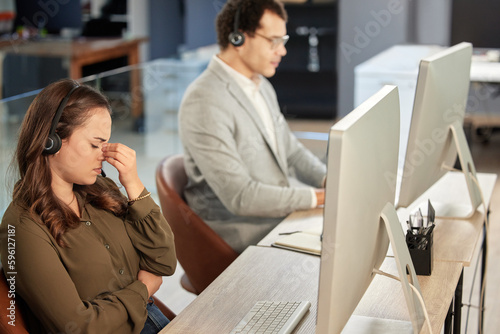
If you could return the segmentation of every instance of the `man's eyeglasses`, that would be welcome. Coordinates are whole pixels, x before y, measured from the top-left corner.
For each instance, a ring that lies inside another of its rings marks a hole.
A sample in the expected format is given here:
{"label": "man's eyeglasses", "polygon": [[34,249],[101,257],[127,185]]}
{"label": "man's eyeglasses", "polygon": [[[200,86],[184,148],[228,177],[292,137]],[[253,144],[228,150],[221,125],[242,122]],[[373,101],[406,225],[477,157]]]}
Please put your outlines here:
{"label": "man's eyeglasses", "polygon": [[255,35],[259,36],[271,42],[271,49],[273,49],[273,50],[278,48],[280,44],[284,44],[282,45],[285,46],[289,39],[289,36],[287,35],[280,37],[271,38],[255,32]]}

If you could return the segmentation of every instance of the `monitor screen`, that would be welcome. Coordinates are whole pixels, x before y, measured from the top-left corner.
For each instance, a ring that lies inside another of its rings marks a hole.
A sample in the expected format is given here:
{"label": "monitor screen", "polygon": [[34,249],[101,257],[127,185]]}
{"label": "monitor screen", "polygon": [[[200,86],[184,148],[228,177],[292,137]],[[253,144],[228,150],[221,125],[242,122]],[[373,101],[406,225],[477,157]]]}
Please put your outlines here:
{"label": "monitor screen", "polygon": [[[395,183],[387,179],[387,175],[397,172],[399,142],[400,120],[399,98],[396,86],[385,86],[371,97],[333,126],[330,131],[328,146],[328,153],[326,187],[318,301],[318,313],[316,333],[340,333],[349,320],[352,314],[374,277],[374,269],[379,269],[387,254],[390,239],[381,216],[388,202],[394,214]],[[401,226],[396,216],[396,224],[402,236]],[[402,326],[408,329],[408,323]],[[409,331],[413,328],[410,322]]]}
{"label": "monitor screen", "polygon": [[16,0],[16,16],[14,25],[14,29],[20,26],[31,27],[39,29],[46,29],[49,34],[58,34],[62,29],[66,28],[81,29],[82,25],[82,13],[81,0],[50,1],[32,0]]}
{"label": "monitor screen", "polygon": [[[420,64],[410,128],[397,206],[402,207],[409,207],[421,195],[448,172],[447,167],[454,167],[457,157],[457,142],[451,130],[452,126],[463,134],[463,122],[469,89],[472,51],[472,44],[463,42],[421,60]],[[431,200],[436,211],[436,215],[442,217],[449,215],[459,217],[459,212],[453,213],[452,202],[447,210],[445,203],[439,203]],[[467,143],[462,149],[468,151]],[[424,207],[422,212],[428,212]]]}

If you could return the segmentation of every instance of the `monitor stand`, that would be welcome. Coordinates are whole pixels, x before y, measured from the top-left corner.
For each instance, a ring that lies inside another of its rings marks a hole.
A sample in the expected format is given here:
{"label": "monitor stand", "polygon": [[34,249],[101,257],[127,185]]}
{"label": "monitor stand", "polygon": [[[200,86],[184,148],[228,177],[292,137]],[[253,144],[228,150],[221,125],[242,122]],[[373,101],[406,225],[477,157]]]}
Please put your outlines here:
{"label": "monitor stand", "polygon": [[381,213],[381,219],[384,223],[392,247],[399,276],[411,321],[404,321],[371,317],[352,315],[343,330],[341,334],[389,334],[420,333],[425,321],[424,309],[419,300],[410,286],[410,283],[421,293],[420,287],[408,249],[400,222],[393,204],[387,203]]}
{"label": "monitor stand", "polygon": [[[468,219],[475,213],[478,206],[482,203],[480,187],[474,182],[477,182],[476,170],[465,135],[463,128],[459,121],[455,121],[449,128],[458,153],[458,156],[467,188],[463,191],[459,189],[458,193],[468,193],[469,198],[460,200],[450,200],[450,189],[456,189],[456,180],[449,171],[430,188],[413,204],[408,207],[410,212],[416,212],[419,208],[425,215],[428,211],[426,207],[429,199],[435,211],[436,217],[443,219]],[[451,167],[443,165],[441,169],[451,170]]]}

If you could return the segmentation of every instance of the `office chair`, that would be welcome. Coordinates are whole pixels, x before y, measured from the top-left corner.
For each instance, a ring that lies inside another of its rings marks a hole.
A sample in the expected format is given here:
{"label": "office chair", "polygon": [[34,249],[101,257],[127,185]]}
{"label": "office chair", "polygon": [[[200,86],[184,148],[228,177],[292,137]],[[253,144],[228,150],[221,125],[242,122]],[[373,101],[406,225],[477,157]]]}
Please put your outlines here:
{"label": "office chair", "polygon": [[155,296],[152,296],[154,303],[162,312],[167,318],[171,321],[175,318],[176,314]]}
{"label": "office chair", "polygon": [[164,158],[159,164],[156,171],[156,183],[162,211],[174,234],[176,252],[178,260],[185,273],[181,279],[181,284],[184,289],[198,295],[239,255],[217,234],[196,214],[192,211],[183,198],[183,190],[187,182],[187,176],[184,169],[183,155],[175,155]]}

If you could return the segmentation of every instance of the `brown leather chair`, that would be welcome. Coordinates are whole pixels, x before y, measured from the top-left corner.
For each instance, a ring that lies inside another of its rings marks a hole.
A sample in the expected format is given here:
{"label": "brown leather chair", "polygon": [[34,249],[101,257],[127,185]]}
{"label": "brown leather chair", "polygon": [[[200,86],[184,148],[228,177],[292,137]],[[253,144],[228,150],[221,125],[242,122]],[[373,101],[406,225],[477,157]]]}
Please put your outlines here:
{"label": "brown leather chair", "polygon": [[163,303],[157,297],[153,296],[154,303],[162,312],[171,322],[175,317],[177,315]]}
{"label": "brown leather chair", "polygon": [[192,211],[183,198],[183,191],[187,181],[187,176],[184,169],[183,155],[175,155],[164,158],[159,164],[156,171],[156,183],[162,211],[174,234],[175,246],[178,260],[185,273],[181,279],[181,285],[185,289],[198,295],[239,255],[218,235],[196,214]]}

